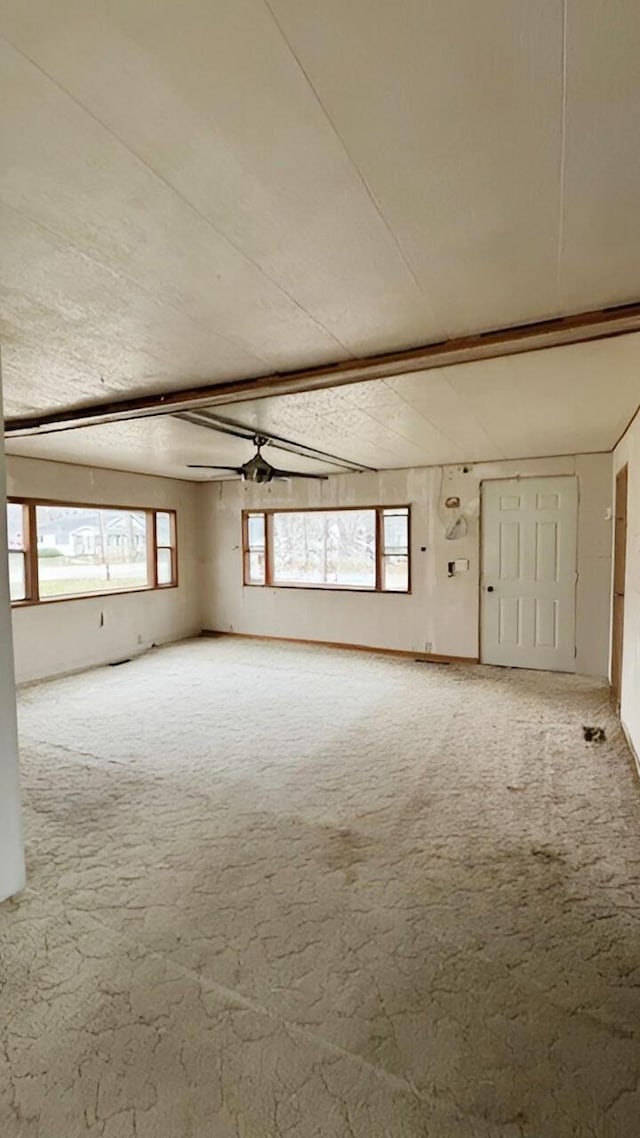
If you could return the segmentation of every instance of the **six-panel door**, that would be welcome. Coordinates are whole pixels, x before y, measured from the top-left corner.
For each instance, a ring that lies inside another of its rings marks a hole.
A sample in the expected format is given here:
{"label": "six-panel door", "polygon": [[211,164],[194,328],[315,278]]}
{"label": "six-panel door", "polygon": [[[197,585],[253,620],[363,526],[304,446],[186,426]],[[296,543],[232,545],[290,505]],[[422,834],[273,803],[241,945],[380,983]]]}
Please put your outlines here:
{"label": "six-panel door", "polygon": [[563,671],[575,671],[575,604],[578,489],[575,477],[553,477],[488,481],[483,484],[482,499],[481,651],[483,663]]}

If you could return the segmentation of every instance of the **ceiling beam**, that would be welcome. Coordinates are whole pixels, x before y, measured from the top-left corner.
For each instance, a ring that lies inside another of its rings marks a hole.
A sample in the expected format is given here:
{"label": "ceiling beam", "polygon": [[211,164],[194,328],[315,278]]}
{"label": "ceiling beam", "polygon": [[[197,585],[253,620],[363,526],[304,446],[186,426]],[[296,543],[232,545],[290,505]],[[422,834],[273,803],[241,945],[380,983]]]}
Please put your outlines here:
{"label": "ceiling beam", "polygon": [[93,425],[235,403],[250,399],[296,393],[391,377],[439,368],[608,338],[640,331],[640,302],[623,306],[578,314],[522,326],[501,329],[406,350],[302,370],[258,376],[242,380],[224,381],[200,387],[164,393],[142,395],[121,400],[107,401],[7,419],[5,425],[5,437],[28,436]]}

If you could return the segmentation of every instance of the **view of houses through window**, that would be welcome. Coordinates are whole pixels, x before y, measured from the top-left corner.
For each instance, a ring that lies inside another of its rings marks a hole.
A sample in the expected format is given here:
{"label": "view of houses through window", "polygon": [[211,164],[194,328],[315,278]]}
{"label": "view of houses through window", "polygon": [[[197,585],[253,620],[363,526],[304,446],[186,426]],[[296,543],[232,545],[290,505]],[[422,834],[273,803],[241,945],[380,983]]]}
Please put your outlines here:
{"label": "view of houses through window", "polygon": [[410,587],[409,566],[409,506],[330,510],[245,512],[243,519],[244,582],[251,585],[298,586],[408,592]]}
{"label": "view of houses through window", "polygon": [[55,506],[36,506],[36,523],[39,589],[41,598],[114,589],[139,588],[149,585],[146,549],[146,518],[144,512],[137,512]]}
{"label": "view of houses through window", "polygon": [[[15,602],[39,600],[149,588],[174,584],[176,579],[175,522],[172,512],[161,512],[49,504],[45,505],[10,502],[7,506],[7,515],[11,601]],[[157,539],[153,557],[149,556],[150,544],[158,534],[162,536],[163,549]]]}

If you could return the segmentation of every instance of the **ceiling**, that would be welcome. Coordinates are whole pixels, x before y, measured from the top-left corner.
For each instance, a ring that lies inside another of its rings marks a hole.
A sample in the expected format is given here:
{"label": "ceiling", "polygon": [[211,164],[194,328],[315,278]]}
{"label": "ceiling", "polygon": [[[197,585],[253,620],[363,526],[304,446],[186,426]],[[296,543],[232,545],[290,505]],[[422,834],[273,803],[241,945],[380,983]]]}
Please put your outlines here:
{"label": "ceiling", "polygon": [[[264,431],[323,451],[345,462],[379,469],[610,450],[624,431],[640,400],[640,334],[596,342],[535,352],[316,391],[247,401],[214,408],[214,414],[251,431]],[[8,454],[47,458],[197,480],[225,476],[187,470],[187,462],[237,464],[247,461],[253,450],[251,443],[174,417],[167,415],[7,440]],[[267,448],[267,456],[274,465],[313,472],[340,473],[344,466]]]}
{"label": "ceiling", "polygon": [[[628,0],[605,10],[602,0],[400,0],[216,0],[55,0],[0,0],[0,315],[5,413],[12,416],[328,363],[630,301],[640,298],[640,149],[632,145],[640,112],[640,7]],[[620,339],[234,406],[228,414],[375,467],[610,448],[640,401],[637,336]],[[248,445],[169,418],[104,426],[9,443],[11,451],[183,476],[187,461],[245,461]]]}

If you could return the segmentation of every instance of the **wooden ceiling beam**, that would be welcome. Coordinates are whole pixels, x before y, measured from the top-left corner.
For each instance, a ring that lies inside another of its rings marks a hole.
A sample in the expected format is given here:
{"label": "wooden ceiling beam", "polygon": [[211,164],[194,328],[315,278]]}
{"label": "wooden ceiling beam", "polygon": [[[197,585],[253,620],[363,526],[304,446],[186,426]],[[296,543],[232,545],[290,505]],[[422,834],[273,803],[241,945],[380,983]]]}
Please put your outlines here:
{"label": "wooden ceiling beam", "polygon": [[251,377],[243,380],[223,381],[200,387],[164,393],[148,394],[5,419],[5,437],[29,436],[88,426],[241,402],[245,400],[303,392],[373,380],[395,377],[411,373],[608,338],[640,331],[640,302],[631,304],[458,338],[416,348],[302,370]]}

